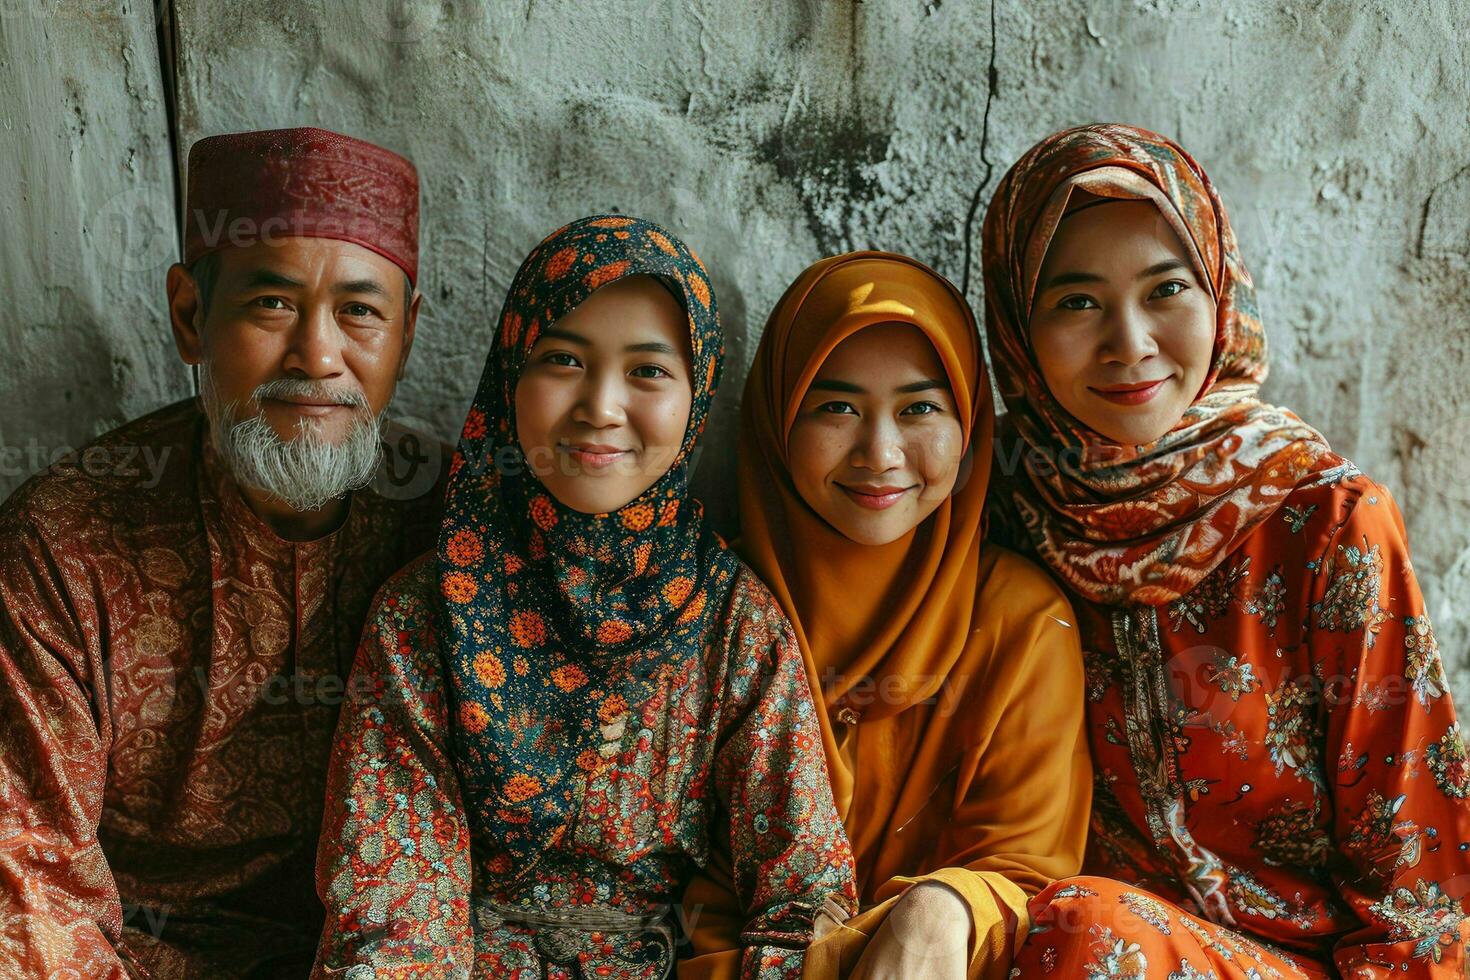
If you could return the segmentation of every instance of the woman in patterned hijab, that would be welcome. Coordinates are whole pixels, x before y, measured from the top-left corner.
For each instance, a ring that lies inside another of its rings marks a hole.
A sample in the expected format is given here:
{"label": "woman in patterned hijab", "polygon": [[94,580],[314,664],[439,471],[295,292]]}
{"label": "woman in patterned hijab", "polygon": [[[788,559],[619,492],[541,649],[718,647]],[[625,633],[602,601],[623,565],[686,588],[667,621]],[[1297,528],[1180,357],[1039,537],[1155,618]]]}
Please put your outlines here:
{"label": "woman in patterned hijab", "polygon": [[658,977],[673,968],[670,904],[688,873],[705,862],[712,834],[724,834],[735,852],[746,919],[744,968],[748,976],[796,976],[823,903],[840,919],[851,904],[851,855],[831,799],[814,710],[791,628],[767,591],[704,524],[700,504],[687,495],[688,461],[711,404],[720,371],[722,340],[708,274],[688,247],[652,223],[616,214],[584,218],[554,233],[527,257],[510,288],[495,341],[454,457],[439,548],[385,588],[356,669],[407,703],[379,696],[346,706],[334,771],[334,803],[319,870],[330,922],[318,965],[434,963],[483,975]]}
{"label": "woman in patterned hijab", "polygon": [[1032,932],[1016,963],[1018,976],[1179,977],[1462,976],[1466,968],[1465,853],[1470,847],[1470,768],[1397,508],[1387,490],[1331,451],[1316,429],[1256,396],[1266,372],[1266,344],[1252,289],[1220,198],[1199,164],[1172,140],[1131,126],[1092,125],[1053,134],[1026,153],[1003,179],[989,208],[984,235],[987,328],[1007,418],[998,467],[1012,478],[996,502],[1020,538],[1074,594],[1086,668],[1088,730],[1097,781],[1084,877],[1060,881],[1032,900]]}
{"label": "woman in patterned hijab", "polygon": [[[1249,275],[1241,262],[1227,217],[1209,180],[1185,151],[1159,137],[1126,127],[1092,126],[1057,134],[1032,149],[1003,180],[990,206],[984,229],[986,316],[996,377],[1006,408],[1006,443],[999,451],[1014,479],[1007,502],[1017,508],[1036,550],[1072,588],[1094,601],[1170,602],[1198,584],[1243,537],[1272,515],[1295,486],[1338,462],[1320,434],[1289,412],[1263,403],[1255,396],[1267,373],[1266,341]],[[1214,301],[1213,346],[1204,377],[1183,401],[1187,408],[1168,431],[1146,445],[1130,445],[1094,430],[1065,408],[1045,381],[1031,346],[1030,325],[1047,248],[1063,218],[1108,201],[1149,201],[1183,246],[1203,294]]]}

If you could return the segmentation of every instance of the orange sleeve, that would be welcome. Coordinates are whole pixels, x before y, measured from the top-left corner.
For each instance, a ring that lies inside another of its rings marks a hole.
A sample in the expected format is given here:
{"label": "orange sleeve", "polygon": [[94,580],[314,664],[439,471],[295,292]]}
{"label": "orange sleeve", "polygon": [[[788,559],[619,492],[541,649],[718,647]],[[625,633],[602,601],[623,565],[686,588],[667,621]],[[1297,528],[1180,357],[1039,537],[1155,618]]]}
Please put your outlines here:
{"label": "orange sleeve", "polygon": [[1343,898],[1361,920],[1361,927],[1343,937],[1333,953],[1344,978],[1445,978],[1466,976],[1470,908],[1470,767],[1435,638],[1410,561],[1402,516],[1385,488],[1367,482],[1318,560],[1308,640],[1323,689],[1328,775],[1336,777],[1332,787],[1334,837],[1348,867],[1336,876]]}
{"label": "orange sleeve", "polygon": [[[1027,901],[1051,882],[1077,873],[1082,863],[1091,804],[1092,772],[1086,734],[1083,663],[1078,625],[1068,603],[1048,578],[1038,589],[1007,588],[997,600],[1013,605],[1005,614],[1011,626],[999,646],[1019,667],[1001,676],[1010,683],[1003,696],[991,691],[982,707],[958,709],[993,711],[998,719],[987,739],[962,756],[953,811],[935,847],[937,870],[921,875],[894,877],[875,890],[879,900],[896,898],[914,884],[931,880],[951,887],[970,908],[972,927],[969,977],[1005,978],[1013,955],[1028,931]],[[872,935],[892,904],[887,902],[848,924]],[[1025,572],[1043,580],[1043,573],[1028,565]]]}

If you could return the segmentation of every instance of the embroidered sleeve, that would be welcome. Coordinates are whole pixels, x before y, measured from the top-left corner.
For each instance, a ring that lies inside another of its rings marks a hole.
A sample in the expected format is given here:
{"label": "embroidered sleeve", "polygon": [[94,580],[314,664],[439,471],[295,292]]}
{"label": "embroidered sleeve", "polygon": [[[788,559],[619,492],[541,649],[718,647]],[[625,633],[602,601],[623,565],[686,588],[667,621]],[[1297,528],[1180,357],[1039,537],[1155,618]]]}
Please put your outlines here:
{"label": "embroidered sleeve", "polygon": [[1467,970],[1465,943],[1470,937],[1465,905],[1470,886],[1470,769],[1431,624],[1410,562],[1402,516],[1384,488],[1368,482],[1358,498],[1346,498],[1341,523],[1316,561],[1309,636],[1327,715],[1326,770],[1331,780],[1337,845],[1354,870],[1338,880],[1342,895],[1363,923],[1339,943],[1334,957],[1344,977],[1459,977]]}
{"label": "embroidered sleeve", "polygon": [[471,965],[469,836],[448,743],[447,703],[433,632],[427,573],[432,555],[400,573],[380,590],[367,622],[342,709],[328,780],[326,813],[317,865],[317,888],[326,909],[326,925],[318,951],[313,978],[339,978],[348,967],[366,964],[374,977],[468,977]]}
{"label": "embroidered sleeve", "polygon": [[772,597],[746,573],[737,589],[749,588],[747,596],[737,596],[733,608],[746,610],[732,634],[727,687],[720,725],[720,745],[713,768],[720,809],[729,815],[729,844],[733,882],[744,912],[742,978],[799,978],[817,914],[830,898],[841,908],[843,917],[854,912],[856,902],[851,848],[834,805],[817,718],[800,651],[787,621]]}
{"label": "embroidered sleeve", "polygon": [[116,886],[97,838],[108,769],[107,750],[96,720],[108,716],[105,699],[94,698],[93,689],[104,686],[102,653],[94,639],[101,634],[94,620],[86,630],[78,620],[91,605],[68,591],[62,570],[67,561],[34,539],[12,512],[0,517],[0,923],[0,974],[7,976],[80,976],[121,980],[128,975],[113,945],[121,938],[123,915]]}

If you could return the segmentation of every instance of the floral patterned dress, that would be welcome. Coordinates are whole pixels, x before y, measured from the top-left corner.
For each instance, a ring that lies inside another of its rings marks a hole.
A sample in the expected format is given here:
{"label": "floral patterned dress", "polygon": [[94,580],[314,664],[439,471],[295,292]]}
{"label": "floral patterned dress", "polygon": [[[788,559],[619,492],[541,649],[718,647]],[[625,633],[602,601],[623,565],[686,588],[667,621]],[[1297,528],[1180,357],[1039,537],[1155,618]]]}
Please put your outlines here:
{"label": "floral patterned dress", "polygon": [[1085,877],[1058,882],[1032,902],[1034,926],[1012,976],[1159,977],[1460,977],[1467,969],[1466,895],[1470,888],[1470,766],[1421,594],[1410,564],[1402,519],[1388,492],[1347,464],[1294,491],[1276,516],[1252,533],[1201,585],[1169,605],[1114,608],[1080,602],[1096,792]]}
{"label": "floral patterned dress", "polygon": [[[580,809],[563,838],[543,855],[534,873],[507,887],[486,887],[512,877],[490,869],[500,856],[496,841],[471,834],[454,761],[450,704],[433,606],[438,586],[431,554],[396,575],[380,593],[361,646],[338,733],[318,870],[319,890],[329,914],[315,976],[378,977],[661,977],[671,968],[680,932],[694,927],[670,911],[690,873],[707,860],[713,826],[727,834],[746,919],[743,977],[798,977],[816,916],[831,896],[842,906],[851,902],[851,851],[832,803],[802,657],[784,615],[755,575],[742,567],[701,660],[659,678],[649,701],[603,713],[598,753],[614,762],[583,774]],[[526,730],[528,740],[548,735]]]}

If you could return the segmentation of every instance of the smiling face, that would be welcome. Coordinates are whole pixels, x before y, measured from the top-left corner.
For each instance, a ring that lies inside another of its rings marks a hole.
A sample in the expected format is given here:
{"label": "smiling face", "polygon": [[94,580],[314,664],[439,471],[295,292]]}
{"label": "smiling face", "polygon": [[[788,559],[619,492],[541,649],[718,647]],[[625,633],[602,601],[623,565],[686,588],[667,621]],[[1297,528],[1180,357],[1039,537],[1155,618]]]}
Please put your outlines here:
{"label": "smiling face", "polygon": [[885,323],[864,328],[844,340],[829,354],[805,395],[787,441],[793,485],[806,503],[835,529],[857,543],[883,545],[904,536],[935,511],[955,486],[963,453],[963,433],[947,377],[936,350],[916,326],[903,323]]}
{"label": "smiling face", "polygon": [[220,402],[236,404],[236,422],[258,416],[285,442],[309,430],[328,443],[342,440],[350,431],[356,405],[377,415],[387,407],[411,346],[418,302],[399,266],[355,243],[322,238],[292,237],[221,250],[206,310],[190,277],[180,266],[170,277],[176,339],[184,360],[207,370]]}
{"label": "smiling face", "polygon": [[689,321],[686,312],[670,292],[650,276],[629,276],[599,289],[554,324],[544,329],[529,353],[515,392],[517,437],[530,469],[562,504],[585,513],[609,513],[623,507],[656,483],[669,469],[680,450],[689,421],[693,397]]}
{"label": "smiling face", "polygon": [[1050,244],[1039,277],[1029,326],[1032,346],[1048,389],[1068,413],[1107,439],[1123,445],[1146,445],[1168,433],[1193,403],[1209,371],[1215,336],[1215,305],[1206,285],[1199,281],[1185,247],[1152,202],[1132,200],[1095,202],[1062,219]]}
{"label": "smiling face", "polygon": [[221,250],[197,262],[191,271],[176,264],[167,275],[171,321],[181,358],[200,367],[200,394],[215,446],[254,507],[282,533],[307,537],[326,528],[315,519],[336,500],[370,480],[379,458],[379,420],[390,401],[410,351],[420,299],[398,265],[362,246],[330,238],[289,237]]}

